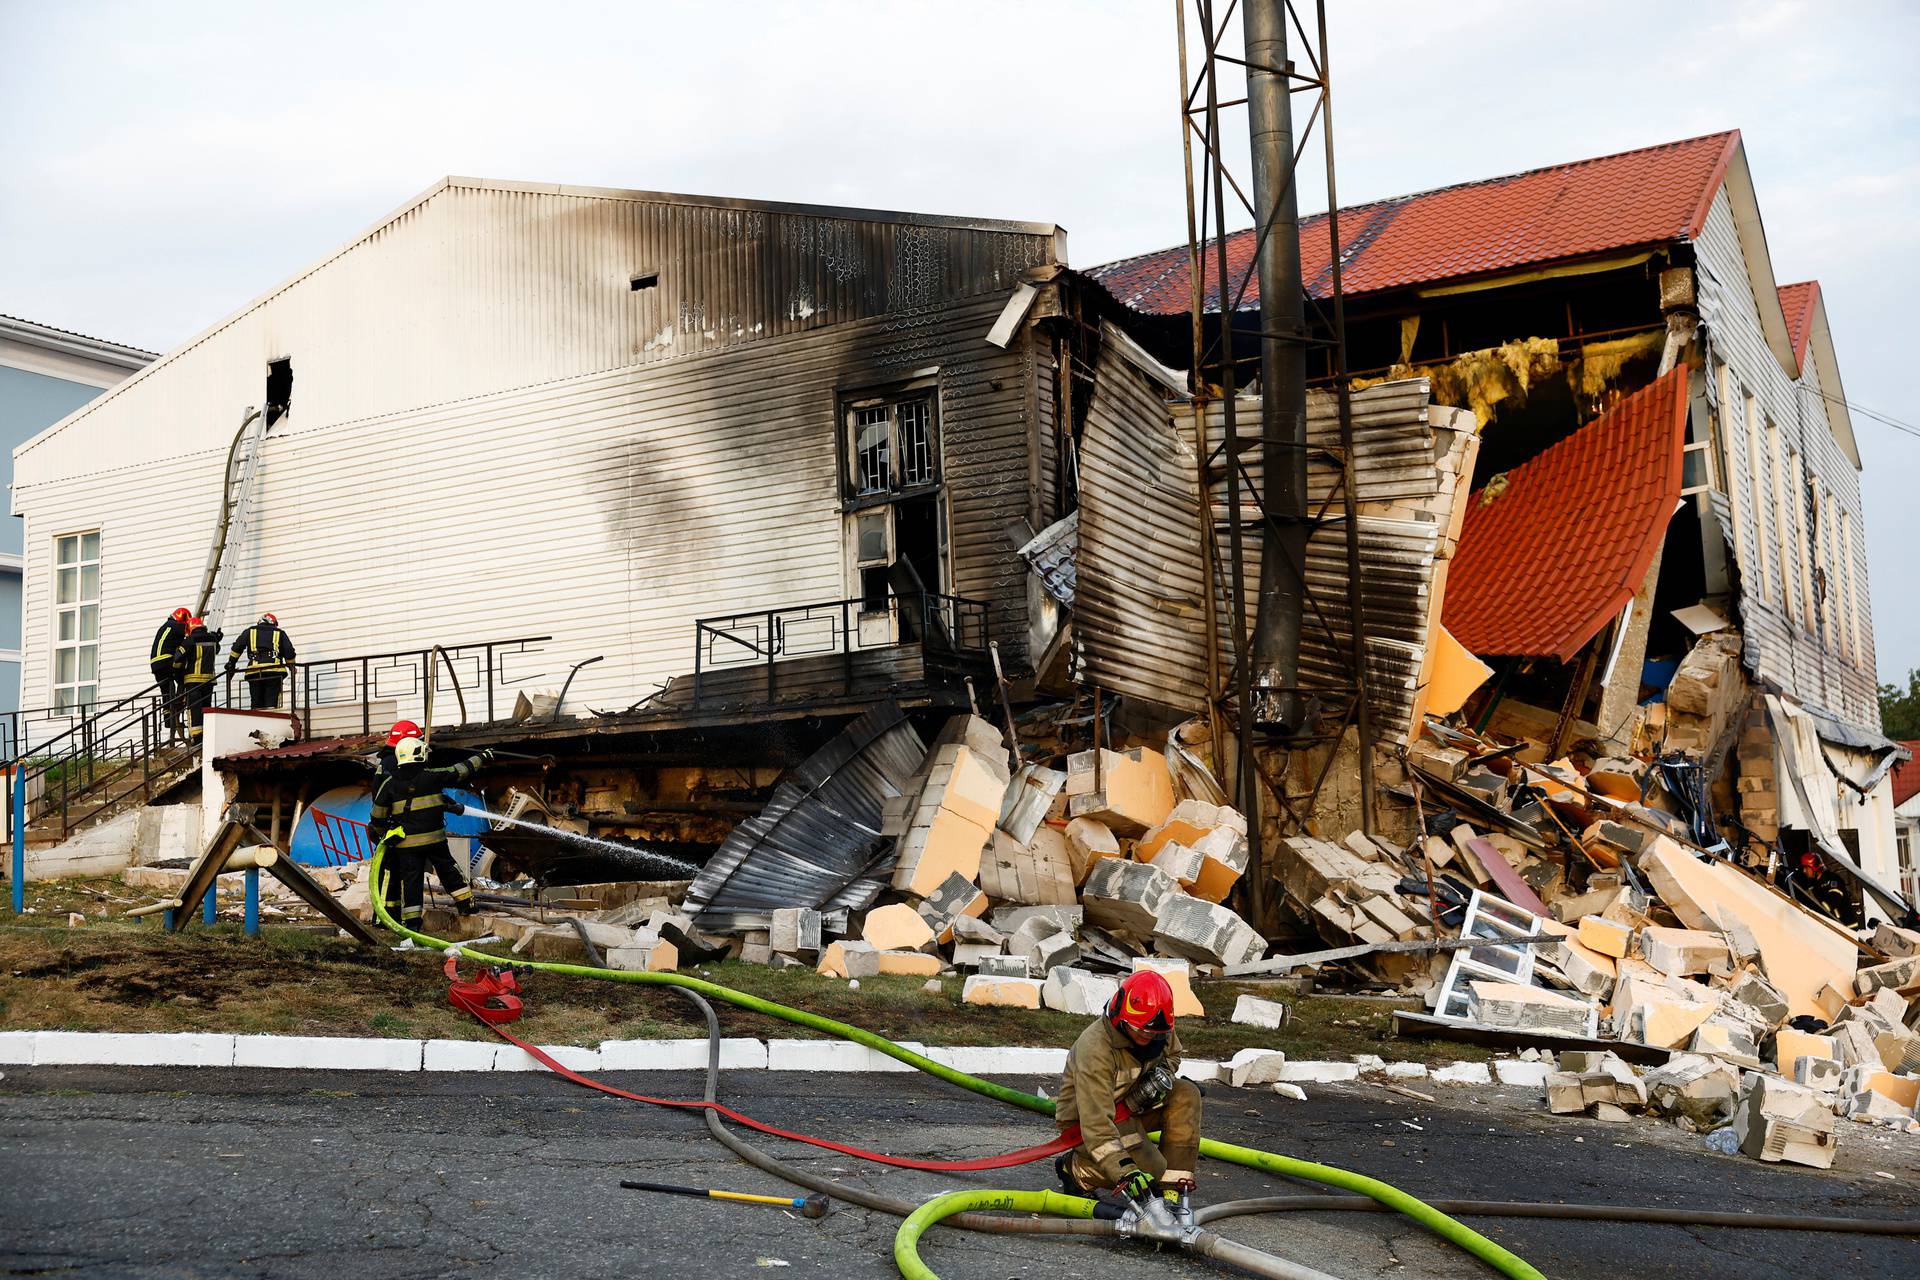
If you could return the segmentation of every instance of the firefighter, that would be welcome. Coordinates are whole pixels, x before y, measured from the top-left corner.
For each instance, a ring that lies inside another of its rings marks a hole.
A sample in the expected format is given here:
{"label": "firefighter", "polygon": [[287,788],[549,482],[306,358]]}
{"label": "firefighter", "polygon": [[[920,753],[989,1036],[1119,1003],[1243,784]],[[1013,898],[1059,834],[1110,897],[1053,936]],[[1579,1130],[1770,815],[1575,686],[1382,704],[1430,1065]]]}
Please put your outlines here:
{"label": "firefighter", "polygon": [[368,829],[385,848],[385,903],[406,927],[418,930],[424,914],[425,872],[429,864],[463,916],[475,910],[469,879],[450,854],[445,827],[447,801],[443,789],[462,783],[493,757],[492,750],[483,750],[448,768],[429,768],[426,763],[427,746],[419,736],[401,738],[394,746],[396,769],[375,786]]}
{"label": "firefighter", "polygon": [[286,632],[280,628],[276,616],[270,612],[262,614],[257,622],[244,630],[236,639],[228,653],[225,671],[230,676],[243,653],[247,660],[245,675],[252,709],[279,709],[282,689],[290,666],[297,654]]}
{"label": "firefighter", "polygon": [[1858,927],[1859,915],[1854,898],[1838,875],[1834,874],[1816,853],[1810,851],[1800,854],[1798,861],[1798,874],[1791,878],[1790,889],[1792,896],[1807,906],[1850,928]]}
{"label": "firefighter", "polygon": [[[1062,1129],[1079,1124],[1080,1145],[1056,1158],[1055,1169],[1063,1189],[1077,1196],[1111,1189],[1136,1202],[1155,1192],[1183,1207],[1194,1185],[1202,1095],[1192,1082],[1177,1078],[1183,1048],[1174,1032],[1173,992],[1162,974],[1145,969],[1126,978],[1100,1018],[1085,1029],[1071,1048],[1057,1100],[1056,1117]],[[1162,1134],[1158,1147],[1146,1136],[1156,1128]],[[1126,1119],[1116,1118],[1124,1105]]]}
{"label": "firefighter", "polygon": [[212,703],[219,660],[220,632],[209,632],[201,618],[188,619],[186,637],[180,652],[178,668],[190,721],[189,738],[197,742],[202,736],[205,711]]}
{"label": "firefighter", "polygon": [[395,722],[389,731],[384,745],[377,754],[375,766],[376,775],[383,779],[394,772],[397,764],[396,751],[398,744],[407,738],[419,739],[423,737],[421,726],[412,720],[403,719]]}
{"label": "firefighter", "polygon": [[159,688],[164,719],[170,730],[177,736],[181,706],[182,684],[181,678],[182,654],[189,628],[191,611],[183,607],[174,610],[157,630],[150,651],[150,671]]}

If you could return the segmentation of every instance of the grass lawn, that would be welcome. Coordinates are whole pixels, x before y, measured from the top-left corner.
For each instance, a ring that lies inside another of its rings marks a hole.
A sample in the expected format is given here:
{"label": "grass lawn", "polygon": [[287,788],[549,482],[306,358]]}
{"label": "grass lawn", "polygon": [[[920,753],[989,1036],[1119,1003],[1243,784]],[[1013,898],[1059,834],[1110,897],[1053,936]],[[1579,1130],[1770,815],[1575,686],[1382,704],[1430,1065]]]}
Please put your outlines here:
{"label": "grass lawn", "polygon": [[[0,1029],[180,1031],[485,1039],[490,1033],[448,1004],[439,955],[371,949],[306,927],[266,925],[254,940],[230,922],[168,934],[154,921],[127,920],[119,913],[145,899],[112,878],[30,884],[27,917],[0,916]],[[961,978],[948,976],[937,994],[923,989],[924,978],[879,977],[862,980],[858,990],[812,972],[727,962],[686,970],[717,983],[865,1028],[890,1038],[940,1045],[1068,1045],[1087,1019],[1055,1012],[981,1008],[960,1004]],[[1296,999],[1293,1024],[1278,1033],[1228,1022],[1237,994],[1273,994],[1256,986],[1222,982],[1197,986],[1210,1016],[1181,1021],[1181,1037],[1195,1058],[1224,1058],[1248,1046],[1282,1049],[1295,1058],[1344,1058],[1361,1052],[1431,1063],[1487,1056],[1473,1047],[1391,1037],[1391,1002],[1317,995]],[[687,1000],[662,987],[537,973],[523,976],[528,1013],[515,1032],[544,1043],[596,1044],[599,1040],[697,1036],[705,1024]],[[725,1035],[804,1039],[816,1034],[774,1018],[717,1004]],[[68,911],[84,912],[87,924],[67,928]]]}

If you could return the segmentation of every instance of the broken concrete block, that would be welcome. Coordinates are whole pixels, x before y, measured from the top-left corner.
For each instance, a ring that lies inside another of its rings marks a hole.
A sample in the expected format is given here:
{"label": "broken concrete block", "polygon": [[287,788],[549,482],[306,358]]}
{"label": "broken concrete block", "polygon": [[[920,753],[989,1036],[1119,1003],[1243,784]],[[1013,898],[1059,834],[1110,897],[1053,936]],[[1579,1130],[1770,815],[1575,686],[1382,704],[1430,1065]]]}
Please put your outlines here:
{"label": "broken concrete block", "polygon": [[1423,738],[1408,749],[1407,764],[1444,781],[1453,782],[1467,770],[1470,755],[1462,749],[1444,747],[1427,739]]}
{"label": "broken concrete block", "polygon": [[1581,1075],[1562,1070],[1549,1073],[1544,1082],[1547,1105],[1553,1114],[1581,1114],[1587,1107]]}
{"label": "broken concrete block", "polygon": [[917,904],[915,909],[934,934],[936,942],[945,943],[954,939],[954,920],[961,916],[981,917],[985,914],[988,904],[987,896],[967,878],[955,873],[942,882],[932,894]]}
{"label": "broken concrete block", "polygon": [[1920,1036],[1901,1028],[1881,1033],[1874,1038],[1881,1065],[1888,1071],[1898,1074],[1920,1074]]}
{"label": "broken concrete block", "polygon": [[1586,916],[1579,921],[1577,939],[1581,945],[1591,950],[1616,959],[1627,957],[1631,953],[1634,931],[1630,926],[1599,916]]}
{"label": "broken concrete block", "polygon": [[877,956],[879,949],[864,941],[842,939],[829,944],[822,952],[816,969],[821,975],[842,979],[853,979],[875,976],[879,973]]}
{"label": "broken concrete block", "polygon": [[1920,956],[1920,931],[1911,930],[1884,921],[1877,923],[1872,940],[1874,949],[1894,959]]}
{"label": "broken concrete block", "polygon": [[748,939],[742,943],[739,958],[742,963],[766,966],[772,963],[774,953],[770,943]]}
{"label": "broken concrete block", "polygon": [[1617,975],[1617,964],[1614,958],[1602,954],[1580,944],[1575,929],[1555,921],[1541,920],[1540,931],[1552,935],[1552,941],[1542,944],[1536,951],[1536,955],[1555,967],[1573,989],[1587,996],[1603,998],[1612,990]]}
{"label": "broken concrete block", "polygon": [[1712,1002],[1691,1000],[1681,996],[1635,986],[1627,1004],[1617,993],[1615,1002],[1616,1018],[1621,1037],[1629,1041],[1656,1047],[1675,1048],[1687,1044],[1717,1008]]}
{"label": "broken concrete block", "polygon": [[644,943],[609,948],[602,953],[608,968],[638,972],[666,972],[678,968],[678,950],[674,943],[654,938]]}
{"label": "broken concrete block", "polygon": [[996,830],[982,859],[978,884],[987,896],[999,902],[1038,904],[1070,904],[1076,902],[1076,877],[1065,834],[1055,827],[1040,825],[1025,843],[1005,831]]}
{"label": "broken concrete block", "polygon": [[1067,781],[1065,772],[1034,765],[1023,765],[1015,773],[1006,792],[997,825],[999,831],[1010,836],[1017,845],[1025,846],[1031,843]]}
{"label": "broken concrete block", "polygon": [[1920,984],[1920,955],[1900,957],[1885,964],[1860,969],[1854,976],[1854,988],[1858,995],[1869,996],[1883,988],[1905,989]]}
{"label": "broken concrete block", "polygon": [[901,902],[874,908],[868,912],[862,931],[862,939],[877,950],[917,950],[929,947],[935,942],[934,930],[912,907]]}
{"label": "broken concrete block", "polygon": [[1105,927],[1143,938],[1151,936],[1168,898],[1179,891],[1167,873],[1153,866],[1118,858],[1104,858],[1099,860],[1088,877],[1082,893],[1082,905],[1089,919]]}
{"label": "broken concrete block", "polygon": [[1259,958],[1265,950],[1265,939],[1228,907],[1173,892],[1166,897],[1157,915],[1152,938],[1160,951],[1200,962],[1224,965],[1240,965]]}
{"label": "broken concrete block", "polygon": [[1068,822],[1065,831],[1068,855],[1076,886],[1083,883],[1100,860],[1121,857],[1119,842],[1114,834],[1104,823],[1092,818],[1077,818]]}
{"label": "broken concrete block", "polygon": [[1265,1000],[1248,994],[1242,994],[1238,998],[1230,1021],[1235,1023],[1277,1030],[1285,1026],[1290,1016],[1290,1009],[1283,1002]]}
{"label": "broken concrete block", "polygon": [[1479,980],[1469,983],[1469,1011],[1473,1020],[1484,1025],[1570,1035],[1585,1035],[1589,1033],[1595,1013],[1594,1003],[1530,985]]}
{"label": "broken concrete block", "polygon": [[1844,1113],[1848,1119],[1863,1123],[1909,1120],[1913,1118],[1912,1108],[1902,1108],[1894,1101],[1881,1092],[1866,1090],[1851,1095],[1844,1100]]}
{"label": "broken concrete block", "polygon": [[1731,965],[1730,951],[1721,935],[1700,931],[1650,926],[1639,932],[1640,952],[1646,962],[1662,972],[1677,977],[1706,973],[1713,967]]}
{"label": "broken concrete block", "polygon": [[1832,1037],[1803,1032],[1789,1028],[1783,1028],[1775,1033],[1775,1067],[1784,1076],[1791,1078],[1797,1073],[1797,1059],[1809,1055],[1826,1058],[1835,1058],[1835,1043]]}
{"label": "broken concrete block", "polygon": [[1867,1068],[1858,1068],[1847,1072],[1843,1080],[1842,1093],[1851,1094],[1865,1090],[1880,1093],[1908,1112],[1913,1112],[1920,1103],[1920,1078],[1895,1075],[1889,1072]]}
{"label": "broken concrete block", "polygon": [[1758,1055],[1757,1043],[1752,1035],[1737,1027],[1710,1019],[1696,1029],[1687,1046],[1691,1052],[1725,1059],[1745,1067],[1757,1069],[1762,1065]]}
{"label": "broken concrete block", "polygon": [[1035,1009],[1040,1007],[1042,983],[1039,979],[992,976],[975,974],[966,979],[962,993],[962,1002],[966,1004]]}
{"label": "broken concrete block", "polygon": [[1132,971],[1137,972],[1148,969],[1158,972],[1166,979],[1173,993],[1175,1017],[1204,1017],[1204,1007],[1191,987],[1191,965],[1186,959],[1168,959],[1157,957],[1142,957],[1132,960]]}
{"label": "broken concrete block", "polygon": [[1594,1119],[1611,1123],[1621,1123],[1628,1122],[1632,1116],[1624,1109],[1616,1104],[1601,1102],[1594,1104],[1591,1113]]}
{"label": "broken concrete block", "polygon": [[1838,1089],[1844,1069],[1837,1060],[1808,1054],[1795,1059],[1792,1078],[1795,1083],[1817,1091],[1830,1093]]}
{"label": "broken concrete block", "polygon": [[1484,768],[1472,768],[1460,775],[1455,781],[1455,785],[1497,808],[1504,810],[1509,785],[1506,777]]}
{"label": "broken concrete block", "polygon": [[790,954],[819,951],[822,944],[822,920],[820,911],[801,908],[777,908],[770,914],[770,948],[776,952]]}
{"label": "broken concrete block", "polygon": [[936,955],[914,951],[883,950],[876,953],[876,966],[879,974],[928,977],[939,974],[943,966],[941,959]]}
{"label": "broken concrete block", "polygon": [[1269,1085],[1282,1080],[1287,1064],[1287,1057],[1283,1052],[1254,1049],[1246,1049],[1236,1054],[1229,1064],[1229,1080],[1233,1086],[1239,1088]]}
{"label": "broken concrete block", "polygon": [[1648,1072],[1643,1078],[1650,1106],[1664,1115],[1683,1117],[1702,1129],[1715,1127],[1731,1117],[1740,1088],[1739,1073],[1726,1064],[1698,1054],[1675,1054],[1667,1063]]}
{"label": "broken concrete block", "polygon": [[1756,973],[1748,971],[1737,978],[1729,989],[1730,998],[1755,1010],[1769,1029],[1782,1023],[1788,1017],[1788,1001],[1780,991]]}
{"label": "broken concrete block", "polygon": [[1067,966],[1056,966],[1049,970],[1042,987],[1041,998],[1046,1008],[1081,1016],[1101,1015],[1118,990],[1119,981]]}
{"label": "broken concrete block", "polygon": [[953,946],[952,963],[957,968],[980,968],[984,961],[1004,956],[1004,944],[965,942],[958,942]]}
{"label": "broken concrete block", "polygon": [[935,809],[927,822],[913,827],[898,842],[899,855],[892,881],[893,888],[922,897],[929,896],[951,875],[958,874],[971,881],[977,879],[984,851],[991,837],[992,826],[978,824],[947,809]]}
{"label": "broken concrete block", "polygon": [[984,920],[969,916],[959,916],[953,921],[955,939],[959,941],[1000,946],[1004,944],[1005,935],[1001,930]]}
{"label": "broken concrete block", "polygon": [[1143,747],[1124,752],[1080,752],[1069,757],[1067,782],[1064,791],[1070,798],[1067,812],[1071,818],[1088,817],[1098,819],[1117,835],[1139,837],[1165,820],[1174,808],[1173,782],[1163,754]]}
{"label": "broken concrete block", "polygon": [[980,958],[977,968],[980,975],[992,977],[1011,977],[1028,978],[1032,972],[1028,958],[1024,955],[997,954]]}
{"label": "broken concrete block", "polygon": [[1864,1020],[1854,1019],[1829,1027],[1829,1035],[1834,1047],[1833,1056],[1845,1067],[1865,1065],[1877,1068],[1882,1065],[1879,1051],[1873,1032]]}
{"label": "broken concrete block", "polygon": [[1497,1059],[1492,1064],[1494,1075],[1500,1084],[1515,1087],[1538,1088],[1543,1086],[1547,1077],[1551,1073],[1548,1063],[1516,1059]]}
{"label": "broken concrete block", "polygon": [[1149,857],[1140,855],[1136,845],[1136,857],[1141,861],[1148,862],[1166,872],[1184,891],[1198,881],[1206,860],[1198,851],[1174,842],[1167,842]]}
{"label": "broken concrete block", "polygon": [[1030,973],[1046,973],[1057,966],[1071,965],[1079,956],[1079,949],[1071,934],[1063,932],[1046,932],[1046,922],[1035,921],[1010,937],[1008,943],[1009,955],[1025,959]]}
{"label": "broken concrete block", "polygon": [[992,927],[1007,937],[1019,931],[1029,922],[1036,919],[1050,922],[1049,932],[1077,932],[1084,923],[1085,914],[1081,906],[1077,904],[1005,907],[993,910],[990,915]]}

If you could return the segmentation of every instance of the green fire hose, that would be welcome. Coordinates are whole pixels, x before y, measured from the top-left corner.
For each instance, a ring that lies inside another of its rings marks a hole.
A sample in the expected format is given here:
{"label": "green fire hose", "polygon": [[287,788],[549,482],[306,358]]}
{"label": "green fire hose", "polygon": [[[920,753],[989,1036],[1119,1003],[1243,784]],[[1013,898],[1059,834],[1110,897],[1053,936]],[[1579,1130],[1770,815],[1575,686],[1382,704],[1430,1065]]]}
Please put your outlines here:
{"label": "green fire hose", "polygon": [[[1053,1101],[979,1078],[923,1056],[870,1031],[707,981],[671,972],[629,971],[494,955],[410,929],[391,916],[386,904],[382,873],[384,841],[375,847],[370,864],[370,899],[377,917],[387,928],[422,945],[442,951],[454,947],[476,959],[512,967],[601,980],[685,988],[728,1004],[862,1045],[968,1091],[1044,1115],[1054,1114]],[[1547,1280],[1540,1271],[1507,1249],[1411,1195],[1377,1179],[1325,1165],[1203,1138],[1199,1145],[1200,1154],[1269,1173],[1316,1182],[1365,1195],[1407,1217],[1514,1280]],[[1043,1192],[990,1191],[955,1195],[1049,1196],[1071,1206],[1078,1198]],[[958,1212],[968,1206],[956,1205],[947,1212]],[[915,1275],[931,1276],[924,1268]]]}
{"label": "green fire hose", "polygon": [[906,1218],[896,1232],[893,1253],[894,1261],[904,1280],[939,1280],[938,1276],[920,1259],[917,1249],[918,1241],[927,1229],[944,1219],[962,1212],[998,1210],[1062,1217],[1088,1219],[1093,1217],[1096,1201],[1048,1190],[1034,1191],[981,1189],[954,1191],[931,1199]]}

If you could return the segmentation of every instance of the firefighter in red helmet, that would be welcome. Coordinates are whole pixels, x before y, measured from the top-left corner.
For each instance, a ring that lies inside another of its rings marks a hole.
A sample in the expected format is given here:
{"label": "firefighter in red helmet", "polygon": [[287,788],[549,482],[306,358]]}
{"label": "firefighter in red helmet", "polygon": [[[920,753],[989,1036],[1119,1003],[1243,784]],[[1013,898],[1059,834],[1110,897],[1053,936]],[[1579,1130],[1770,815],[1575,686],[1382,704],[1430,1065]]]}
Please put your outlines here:
{"label": "firefighter in red helmet", "polygon": [[423,730],[418,723],[409,719],[400,719],[393,724],[383,746],[377,754],[375,765],[376,776],[383,778],[394,773],[397,766],[396,750],[401,742],[410,738],[423,740]]}
{"label": "firefighter in red helmet", "polygon": [[173,610],[157,630],[150,649],[150,671],[159,690],[163,717],[170,731],[177,736],[183,700],[182,672],[191,611],[183,606]]}
{"label": "firefighter in red helmet", "polygon": [[[1131,974],[1120,985],[1102,1017],[1087,1026],[1071,1048],[1057,1099],[1056,1118],[1062,1128],[1079,1124],[1080,1145],[1057,1158],[1055,1168],[1063,1189],[1078,1196],[1112,1188],[1135,1201],[1157,1193],[1181,1205],[1194,1186],[1202,1097],[1196,1085],[1178,1077],[1182,1048],[1174,1029],[1174,995],[1161,973],[1144,970]],[[1147,1137],[1156,1129],[1161,1134],[1158,1146]]]}

